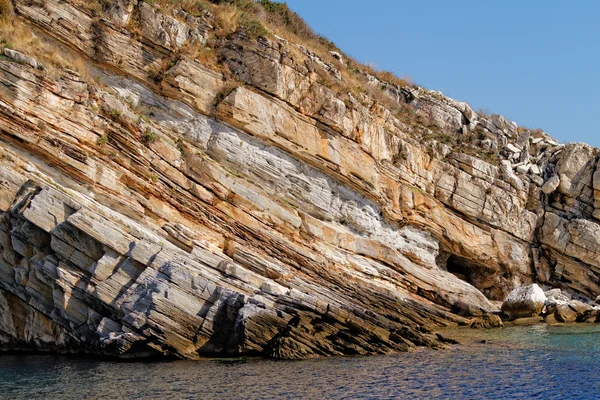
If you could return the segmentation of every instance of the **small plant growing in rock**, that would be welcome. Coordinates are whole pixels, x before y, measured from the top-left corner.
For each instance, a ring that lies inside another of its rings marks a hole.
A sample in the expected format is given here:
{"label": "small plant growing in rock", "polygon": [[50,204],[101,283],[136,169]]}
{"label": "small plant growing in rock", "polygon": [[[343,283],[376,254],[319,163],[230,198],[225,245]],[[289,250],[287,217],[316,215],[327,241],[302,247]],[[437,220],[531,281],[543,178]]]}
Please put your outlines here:
{"label": "small plant growing in rock", "polygon": [[159,137],[158,136],[155,132],[149,129],[148,129],[143,137],[143,142],[147,144],[152,143],[157,141]]}
{"label": "small plant growing in rock", "polygon": [[101,137],[97,139],[96,144],[101,146],[107,143],[108,141],[108,136],[101,136]]}
{"label": "small plant growing in rock", "polygon": [[159,179],[159,178],[158,174],[153,172],[150,177],[150,178],[153,183],[157,183]]}
{"label": "small plant growing in rock", "polygon": [[122,112],[121,111],[117,109],[112,109],[110,113],[111,118],[116,119],[118,119],[122,114]]}

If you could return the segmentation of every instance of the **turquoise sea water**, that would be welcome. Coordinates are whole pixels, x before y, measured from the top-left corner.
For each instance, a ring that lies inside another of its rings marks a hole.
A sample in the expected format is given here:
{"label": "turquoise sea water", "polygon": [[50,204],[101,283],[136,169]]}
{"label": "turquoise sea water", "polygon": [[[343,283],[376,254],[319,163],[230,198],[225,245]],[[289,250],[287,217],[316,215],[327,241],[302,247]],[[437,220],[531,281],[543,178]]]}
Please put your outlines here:
{"label": "turquoise sea water", "polygon": [[254,359],[156,362],[118,362],[77,357],[34,355],[0,355],[0,398],[5,399],[86,399],[148,398],[261,399],[339,399],[362,398],[416,399],[425,398],[470,399],[518,398],[562,399],[567,398],[600,399],[600,325],[554,326],[537,325],[486,331],[459,330],[444,333],[460,339],[462,344],[443,351],[424,350],[411,353],[384,356],[336,358],[291,362]]}

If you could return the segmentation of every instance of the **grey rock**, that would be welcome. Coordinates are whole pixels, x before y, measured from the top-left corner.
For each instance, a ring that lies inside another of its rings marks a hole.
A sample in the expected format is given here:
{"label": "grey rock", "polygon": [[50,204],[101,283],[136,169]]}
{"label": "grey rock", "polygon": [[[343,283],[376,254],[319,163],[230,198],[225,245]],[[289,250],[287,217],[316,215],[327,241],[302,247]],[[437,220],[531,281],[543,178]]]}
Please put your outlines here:
{"label": "grey rock", "polygon": [[10,49],[6,47],[3,50],[3,54],[8,57],[19,63],[25,64],[30,66],[36,69],[44,69],[44,66],[34,58],[26,55],[15,50]]}

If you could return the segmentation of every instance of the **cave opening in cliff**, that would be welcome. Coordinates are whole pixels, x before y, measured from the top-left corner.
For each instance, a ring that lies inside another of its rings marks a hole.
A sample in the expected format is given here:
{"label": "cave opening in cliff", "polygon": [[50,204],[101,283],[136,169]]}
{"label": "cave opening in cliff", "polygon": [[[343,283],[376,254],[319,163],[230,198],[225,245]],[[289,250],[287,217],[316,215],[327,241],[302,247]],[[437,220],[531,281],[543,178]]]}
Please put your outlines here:
{"label": "cave opening in cliff", "polygon": [[450,255],[446,262],[446,270],[454,275],[460,279],[465,281],[471,284],[471,276],[473,272],[473,267],[469,261],[458,256],[454,255]]}
{"label": "cave opening in cliff", "polygon": [[444,268],[458,278],[470,284],[479,290],[488,298],[493,300],[497,300],[503,297],[502,293],[495,293],[498,291],[493,288],[493,277],[494,271],[484,265],[456,255],[445,253],[445,264],[440,266]]}

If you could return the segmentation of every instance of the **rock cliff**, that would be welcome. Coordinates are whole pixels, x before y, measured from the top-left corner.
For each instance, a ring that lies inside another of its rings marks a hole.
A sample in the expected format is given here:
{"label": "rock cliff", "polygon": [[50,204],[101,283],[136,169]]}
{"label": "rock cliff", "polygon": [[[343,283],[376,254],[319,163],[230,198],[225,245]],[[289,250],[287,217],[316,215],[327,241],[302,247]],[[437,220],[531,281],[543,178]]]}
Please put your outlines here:
{"label": "rock cliff", "polygon": [[[378,76],[338,52],[295,42],[269,15],[279,9],[269,2],[227,4],[139,1],[15,0],[0,7],[3,54],[0,61],[0,348],[5,350],[82,352],[123,357],[162,356],[196,358],[208,355],[256,355],[285,358],[406,351],[416,346],[443,347],[443,338],[432,333],[436,327],[466,324],[470,315],[494,310],[514,287],[535,282],[560,288],[583,300],[600,295],[600,193],[599,150],[583,144],[560,145],[545,133],[520,127],[498,115],[484,115],[440,93]],[[224,22],[236,17],[240,22],[228,28]]]}

